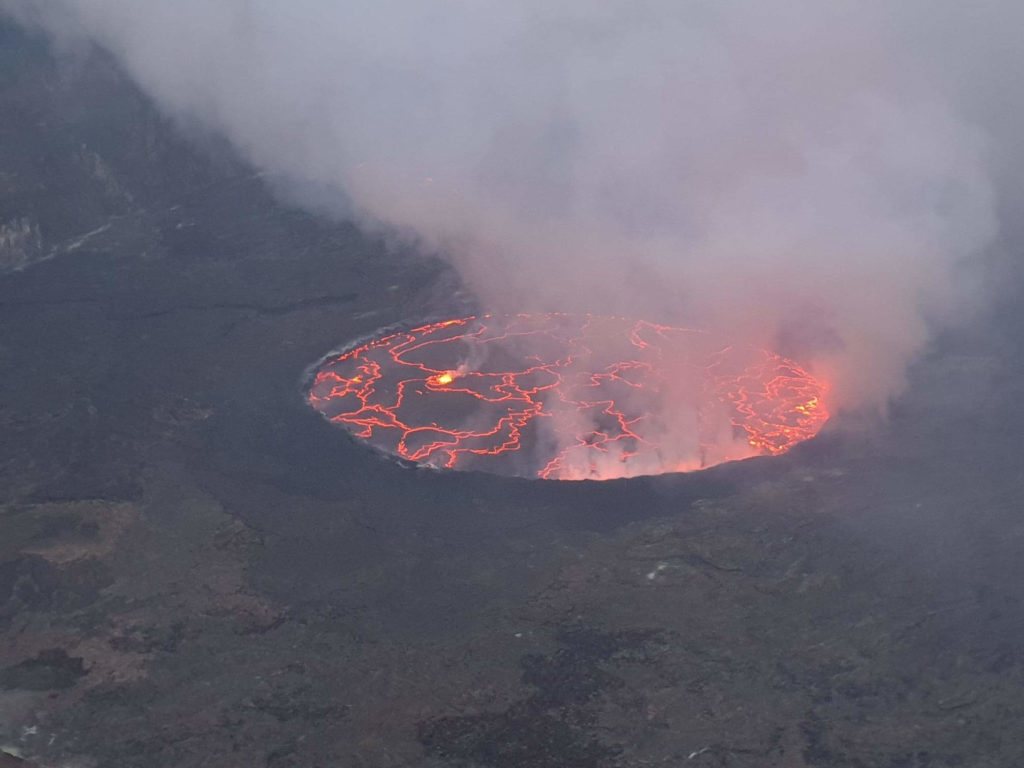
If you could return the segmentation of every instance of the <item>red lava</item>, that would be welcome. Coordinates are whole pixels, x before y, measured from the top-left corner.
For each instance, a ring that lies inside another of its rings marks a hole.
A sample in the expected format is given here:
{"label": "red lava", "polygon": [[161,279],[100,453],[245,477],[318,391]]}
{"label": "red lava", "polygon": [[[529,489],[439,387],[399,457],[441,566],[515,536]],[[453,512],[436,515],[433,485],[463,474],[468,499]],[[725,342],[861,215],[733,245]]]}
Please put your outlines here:
{"label": "red lava", "polygon": [[316,371],[307,398],[322,415],[379,449],[421,465],[550,479],[606,479],[693,470],[751,456],[780,454],[817,433],[829,416],[826,404],[828,385],[792,361],[766,350],[720,343],[711,333],[613,317],[552,314],[464,317],[392,333],[325,359]]}

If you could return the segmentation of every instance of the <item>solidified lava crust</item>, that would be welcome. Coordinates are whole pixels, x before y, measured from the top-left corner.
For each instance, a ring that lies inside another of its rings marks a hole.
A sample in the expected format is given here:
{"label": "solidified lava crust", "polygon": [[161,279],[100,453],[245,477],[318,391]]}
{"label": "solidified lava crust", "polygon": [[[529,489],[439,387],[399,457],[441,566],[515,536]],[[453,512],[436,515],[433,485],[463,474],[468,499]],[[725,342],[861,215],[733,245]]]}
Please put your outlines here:
{"label": "solidified lava crust", "polygon": [[456,318],[389,333],[326,358],[312,374],[308,402],[327,419],[381,450],[421,465],[547,479],[606,479],[693,470],[751,456],[779,454],[816,434],[829,416],[826,404],[828,386],[795,362],[767,350],[725,343],[710,333],[621,318],[584,315],[528,314]]}

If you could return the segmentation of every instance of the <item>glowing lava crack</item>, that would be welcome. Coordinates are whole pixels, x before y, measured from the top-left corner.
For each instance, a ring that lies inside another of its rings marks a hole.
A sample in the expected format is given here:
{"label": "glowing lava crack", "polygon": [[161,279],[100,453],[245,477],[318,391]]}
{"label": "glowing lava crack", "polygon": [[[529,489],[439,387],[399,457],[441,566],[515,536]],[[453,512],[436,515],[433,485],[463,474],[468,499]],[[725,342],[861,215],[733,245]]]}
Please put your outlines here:
{"label": "glowing lava crack", "polygon": [[778,454],[815,435],[827,419],[827,385],[790,360],[764,350],[722,344],[710,333],[617,318],[557,314],[471,317],[444,321],[390,334],[325,359],[315,371],[308,396],[310,404],[332,422],[388,453],[425,465],[549,479],[605,479],[692,470],[755,455]]}

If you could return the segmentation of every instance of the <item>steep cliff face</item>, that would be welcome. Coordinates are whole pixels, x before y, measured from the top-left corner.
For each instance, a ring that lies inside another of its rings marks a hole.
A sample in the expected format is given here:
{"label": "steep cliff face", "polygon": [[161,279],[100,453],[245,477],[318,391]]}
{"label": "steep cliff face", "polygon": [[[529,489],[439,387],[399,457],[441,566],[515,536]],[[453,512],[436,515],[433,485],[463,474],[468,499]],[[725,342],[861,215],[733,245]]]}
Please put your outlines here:
{"label": "steep cliff face", "polygon": [[27,217],[22,217],[0,225],[0,271],[14,270],[23,268],[40,257],[42,250],[42,238],[38,224]]}
{"label": "steep cliff face", "polygon": [[156,210],[188,192],[234,174],[248,173],[212,139],[193,136],[190,142],[152,107],[102,51],[84,48],[56,55],[43,40],[0,18],[0,104],[4,105],[0,128],[0,272],[25,269],[38,261],[80,251],[97,235],[121,219]]}

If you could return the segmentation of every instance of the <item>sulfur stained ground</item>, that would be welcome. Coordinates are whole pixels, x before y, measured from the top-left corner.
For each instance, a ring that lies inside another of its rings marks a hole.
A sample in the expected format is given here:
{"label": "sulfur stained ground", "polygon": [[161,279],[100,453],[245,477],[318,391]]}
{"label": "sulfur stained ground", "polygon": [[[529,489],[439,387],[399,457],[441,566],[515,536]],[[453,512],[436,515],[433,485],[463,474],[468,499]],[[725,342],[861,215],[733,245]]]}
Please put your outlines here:
{"label": "sulfur stained ground", "polygon": [[1024,764],[1024,510],[1022,321],[1011,308],[1000,317],[1000,331],[946,337],[914,371],[912,393],[895,404],[888,424],[835,429],[787,456],[725,466],[700,474],[609,483],[544,483],[410,469],[377,457],[331,428],[302,401],[302,370],[332,347],[391,323],[464,310],[469,302],[442,263],[362,236],[352,227],[275,202],[262,179],[211,137],[189,135],[162,119],[102,55],[64,67],[41,41],[0,25],[0,224],[39,233],[0,253],[0,741],[4,766],[295,766],[543,768],[711,767],[1002,768]]}

